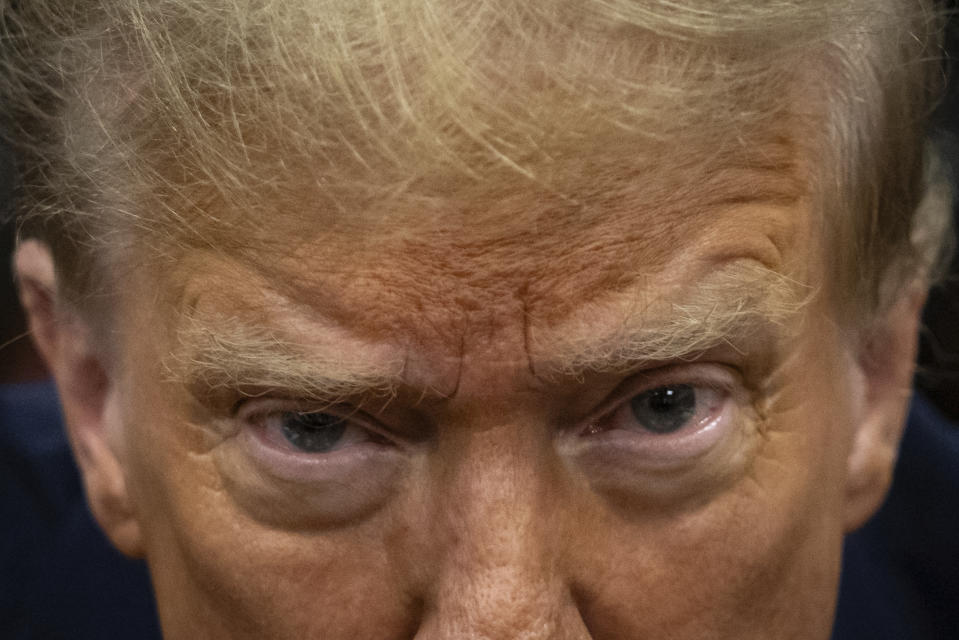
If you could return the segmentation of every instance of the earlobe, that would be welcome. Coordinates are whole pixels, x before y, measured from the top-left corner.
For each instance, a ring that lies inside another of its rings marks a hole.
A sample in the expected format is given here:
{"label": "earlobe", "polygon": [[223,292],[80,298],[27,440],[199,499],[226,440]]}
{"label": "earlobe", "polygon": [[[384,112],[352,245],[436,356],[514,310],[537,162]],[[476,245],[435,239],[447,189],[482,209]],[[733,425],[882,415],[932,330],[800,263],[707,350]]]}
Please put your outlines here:
{"label": "earlobe", "polygon": [[95,346],[90,326],[59,299],[53,260],[49,250],[37,240],[27,240],[18,245],[15,262],[21,301],[26,312],[32,337],[54,378],[59,392],[69,439],[83,479],[87,500],[96,519],[117,548],[129,555],[142,556],[140,528],[128,492],[121,459],[117,453],[120,447],[121,419],[119,404],[109,367]]}
{"label": "earlobe", "polygon": [[917,285],[902,296],[870,331],[860,346],[858,359],[863,391],[858,409],[858,418],[847,463],[845,495],[844,526],[847,532],[860,528],[878,509],[888,492],[908,412],[918,339],[918,329],[925,296],[924,289]]}

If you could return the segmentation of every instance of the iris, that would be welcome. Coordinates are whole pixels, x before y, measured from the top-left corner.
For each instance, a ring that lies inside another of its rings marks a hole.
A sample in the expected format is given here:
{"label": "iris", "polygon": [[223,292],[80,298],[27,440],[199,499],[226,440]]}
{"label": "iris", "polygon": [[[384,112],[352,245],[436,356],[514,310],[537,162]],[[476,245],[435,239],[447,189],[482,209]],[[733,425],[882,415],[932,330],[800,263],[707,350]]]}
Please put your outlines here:
{"label": "iris", "polygon": [[321,453],[328,452],[335,448],[342,438],[345,431],[349,425],[347,421],[340,417],[326,413],[316,412],[311,413],[285,412],[281,416],[281,427],[283,435],[290,444],[301,451],[312,453]]}
{"label": "iris", "polygon": [[630,402],[632,412],[635,418],[643,428],[655,433],[665,434],[677,431],[684,427],[695,414],[697,402],[696,391],[693,386],[681,384],[656,388],[637,395]]}

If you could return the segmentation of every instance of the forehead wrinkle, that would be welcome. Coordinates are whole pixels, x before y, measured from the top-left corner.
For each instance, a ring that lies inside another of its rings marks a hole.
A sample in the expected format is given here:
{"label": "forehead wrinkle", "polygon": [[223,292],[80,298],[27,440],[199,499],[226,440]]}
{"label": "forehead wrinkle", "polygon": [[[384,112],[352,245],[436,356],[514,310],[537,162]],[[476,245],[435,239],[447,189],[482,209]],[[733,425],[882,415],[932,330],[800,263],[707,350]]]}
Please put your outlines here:
{"label": "forehead wrinkle", "polygon": [[[589,207],[556,208],[531,196],[497,203],[500,209],[487,211],[465,234],[457,222],[464,212],[454,210],[451,219],[438,219],[420,235],[421,227],[399,225],[399,244],[387,234],[351,247],[350,239],[362,238],[364,225],[354,225],[341,237],[329,232],[317,249],[315,233],[306,233],[294,243],[301,250],[262,257],[248,251],[233,255],[238,267],[226,275],[250,290],[273,290],[294,306],[312,327],[315,314],[373,342],[385,335],[415,344],[424,327],[433,327],[436,334],[445,332],[462,366],[465,325],[478,325],[493,338],[493,322],[522,318],[524,348],[533,352],[533,369],[540,353],[552,354],[535,339],[539,323],[554,324],[584,305],[599,308],[602,297],[627,292],[640,279],[656,274],[681,255],[718,235],[735,236],[737,251],[746,237],[757,236],[779,249],[795,220],[779,212],[797,209],[761,205],[778,202],[779,185],[796,185],[789,153],[777,158],[765,154],[749,166],[741,164],[712,172],[708,181],[692,183],[674,175],[631,190],[621,174],[618,189],[605,193],[599,187],[593,191]],[[586,351],[611,353],[612,345],[632,344],[631,355],[619,348],[622,361],[668,353],[677,357],[704,344],[703,337],[728,333],[719,320],[750,315],[730,308],[661,309],[662,305],[646,304],[634,295],[632,316],[639,317],[658,309],[661,326],[657,329],[630,321],[605,347]],[[593,369],[612,366],[577,355],[571,346],[563,370]],[[296,350],[297,342],[272,336],[273,350],[285,357]],[[761,233],[746,203],[757,205],[764,211]],[[664,206],[652,212],[643,205],[653,200]],[[253,353],[259,350],[256,340],[245,340]],[[781,256],[759,260],[775,266]],[[228,349],[209,349],[226,358]],[[666,187],[681,184],[678,194]],[[505,228],[492,223],[504,219]],[[332,361],[322,366],[344,365]],[[523,212],[524,201],[532,210]]]}
{"label": "forehead wrinkle", "polygon": [[[437,365],[458,364],[452,393],[455,397],[463,367],[507,367],[517,374],[521,364],[532,378],[547,384],[557,375],[577,378],[589,373],[624,373],[641,363],[685,358],[723,343],[736,346],[740,341],[783,328],[804,303],[801,286],[756,261],[747,259],[729,264],[683,286],[674,284],[656,291],[648,287],[603,308],[597,304],[584,306],[577,319],[537,332],[535,318],[523,317],[524,328],[529,335],[528,363],[525,357],[506,359],[468,357],[462,352],[453,361],[419,360],[415,368],[425,364],[432,373]],[[292,306],[263,298],[268,311],[210,309],[209,303],[195,305],[183,313],[176,331],[176,346],[164,363],[171,379],[187,387],[196,398],[226,390],[254,396],[273,391],[326,402],[375,397],[395,397],[418,388],[422,401],[451,399],[450,389],[440,390],[432,376],[414,380],[408,376],[409,349],[400,357],[373,356],[360,341],[350,340],[351,347],[334,352],[317,347],[316,340],[293,340],[291,326],[323,327],[323,320],[303,316]],[[603,333],[595,318],[622,317],[619,325]]]}
{"label": "forehead wrinkle", "polygon": [[[446,352],[441,345],[422,341],[422,323],[414,327],[402,320],[371,312],[370,306],[385,295],[379,288],[343,287],[329,272],[317,277],[308,270],[285,278],[286,268],[195,251],[178,262],[177,268],[161,275],[160,285],[167,291],[164,308],[175,309],[170,329],[172,352],[164,361],[168,380],[202,390],[251,388],[256,395],[269,388],[310,398],[343,397],[350,395],[421,395],[425,400],[448,397],[463,356],[462,349]],[[353,294],[362,288],[360,299],[342,294],[347,288]]]}
{"label": "forehead wrinkle", "polygon": [[[625,373],[644,363],[688,359],[715,347],[727,345],[737,350],[759,338],[788,334],[796,329],[792,322],[813,298],[815,291],[751,259],[733,262],[690,285],[682,286],[671,301],[669,292],[649,298],[645,291],[611,304],[589,306],[590,313],[580,313],[578,318],[554,327],[534,338],[537,371],[549,375],[580,377],[589,373]],[[621,317],[619,325],[605,331],[597,327],[597,318]]]}
{"label": "forehead wrinkle", "polygon": [[[467,324],[483,325],[482,316],[513,315],[517,302],[532,315],[555,323],[580,304],[610,291],[626,291],[636,275],[623,267],[639,264],[642,272],[659,270],[680,250],[722,226],[727,210],[754,206],[785,209],[806,195],[809,185],[795,136],[765,133],[733,152],[710,154],[687,150],[657,166],[630,164],[626,148],[611,151],[559,191],[538,191],[534,184],[515,185],[506,194],[495,185],[472,192],[433,193],[431,197],[402,190],[378,201],[344,202],[337,213],[319,207],[309,184],[297,192],[297,203],[270,204],[271,224],[264,225],[260,216],[249,216],[250,225],[237,224],[220,231],[224,245],[250,247],[239,256],[245,266],[265,276],[274,289],[358,331],[368,328],[373,317],[376,331],[410,332],[411,325],[443,336],[454,351]],[[780,228],[769,235],[777,249],[789,242],[790,224],[775,223]],[[415,190],[415,180],[404,186]]]}
{"label": "forehead wrinkle", "polygon": [[259,394],[272,390],[296,394],[300,397],[331,401],[361,394],[394,395],[397,380],[404,366],[404,355],[390,346],[363,340],[314,309],[305,307],[273,290],[261,275],[234,263],[193,255],[189,261],[195,268],[190,276],[173,277],[171,307],[176,310],[173,316],[171,349],[162,362],[169,381],[185,386],[197,395],[229,390]]}
{"label": "forehead wrinkle", "polygon": [[380,288],[393,309],[415,308],[421,324],[437,324],[454,316],[461,319],[476,312],[495,312],[514,318],[517,313],[534,318],[538,324],[557,324],[576,309],[612,294],[628,293],[638,280],[667,270],[678,260],[696,261],[703,252],[726,259],[747,254],[770,269],[782,269],[794,258],[791,243],[803,227],[805,209],[750,203],[704,212],[690,211],[644,216],[624,210],[610,216],[606,224],[576,228],[570,222],[541,235],[528,230],[495,238],[461,240],[449,229],[404,242],[398,254],[382,260],[382,267],[365,273],[372,285]]}

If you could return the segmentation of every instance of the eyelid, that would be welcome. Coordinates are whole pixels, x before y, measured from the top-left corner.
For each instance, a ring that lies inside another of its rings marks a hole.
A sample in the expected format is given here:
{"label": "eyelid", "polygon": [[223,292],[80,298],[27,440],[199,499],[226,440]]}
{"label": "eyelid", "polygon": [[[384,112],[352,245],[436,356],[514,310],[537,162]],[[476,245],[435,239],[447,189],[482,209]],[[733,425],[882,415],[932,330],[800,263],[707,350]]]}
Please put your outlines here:
{"label": "eyelid", "polygon": [[234,419],[240,424],[255,427],[261,427],[262,420],[269,415],[291,412],[303,414],[322,413],[337,417],[349,422],[352,427],[361,428],[393,443],[399,445],[400,441],[396,434],[357,407],[340,403],[320,403],[313,401],[271,397],[242,401],[234,414]]}
{"label": "eyelid", "polygon": [[[596,489],[600,491],[626,492],[647,496],[675,497],[696,484],[691,478],[705,478],[722,471],[724,465],[738,459],[742,440],[750,426],[748,393],[738,369],[724,363],[700,362],[692,364],[682,363],[645,371],[622,382],[593,413],[562,440],[565,454],[579,461]],[[712,418],[669,433],[657,434],[635,429],[606,428],[618,411],[625,411],[630,400],[643,393],[661,387],[682,384],[715,390],[723,398]]]}
{"label": "eyelid", "polygon": [[577,431],[597,423],[613,413],[623,405],[642,393],[666,386],[684,384],[712,389],[725,394],[733,394],[739,377],[734,368],[720,363],[708,362],[695,362],[676,365],[666,365],[643,371],[626,379],[611,392],[596,409],[591,412],[576,427]]}
{"label": "eyelid", "polygon": [[[243,402],[231,420],[237,432],[228,445],[216,449],[215,454],[220,473],[230,480],[229,488],[243,507],[256,519],[286,527],[293,526],[323,527],[355,522],[384,504],[401,483],[400,479],[408,468],[409,452],[389,431],[354,407],[272,397]],[[321,410],[350,419],[351,428],[382,435],[381,442],[362,442],[320,453],[308,453],[283,444],[279,430],[262,422],[264,418],[292,411],[317,412]]]}

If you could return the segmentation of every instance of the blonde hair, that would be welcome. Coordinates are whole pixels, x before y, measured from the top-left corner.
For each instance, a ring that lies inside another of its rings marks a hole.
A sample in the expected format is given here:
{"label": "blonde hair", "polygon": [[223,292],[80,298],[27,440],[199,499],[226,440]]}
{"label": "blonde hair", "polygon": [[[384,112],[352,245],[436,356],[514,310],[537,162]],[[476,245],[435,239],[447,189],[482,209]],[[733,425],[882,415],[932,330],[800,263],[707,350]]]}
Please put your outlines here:
{"label": "blonde hair", "polygon": [[52,246],[67,293],[81,299],[109,281],[132,247],[154,249],[144,260],[183,243],[216,243],[224,229],[263,225],[307,183],[315,190],[316,208],[330,216],[359,211],[384,200],[414,202],[427,211],[432,201],[449,195],[475,205],[538,188],[572,209],[583,205],[584,176],[597,203],[620,186],[623,165],[635,176],[665,160],[707,172],[727,161],[796,164],[794,153],[770,152],[773,158],[743,160],[757,136],[782,141],[786,127],[805,127],[813,140],[804,176],[815,188],[836,284],[846,306],[860,314],[875,309],[904,282],[930,271],[948,235],[947,197],[921,176],[933,166],[924,159],[923,138],[937,83],[941,18],[928,2],[808,0],[770,2],[742,0],[543,0],[34,0],[3,8],[3,53],[0,86],[10,137],[20,160],[22,233],[41,237]]}

